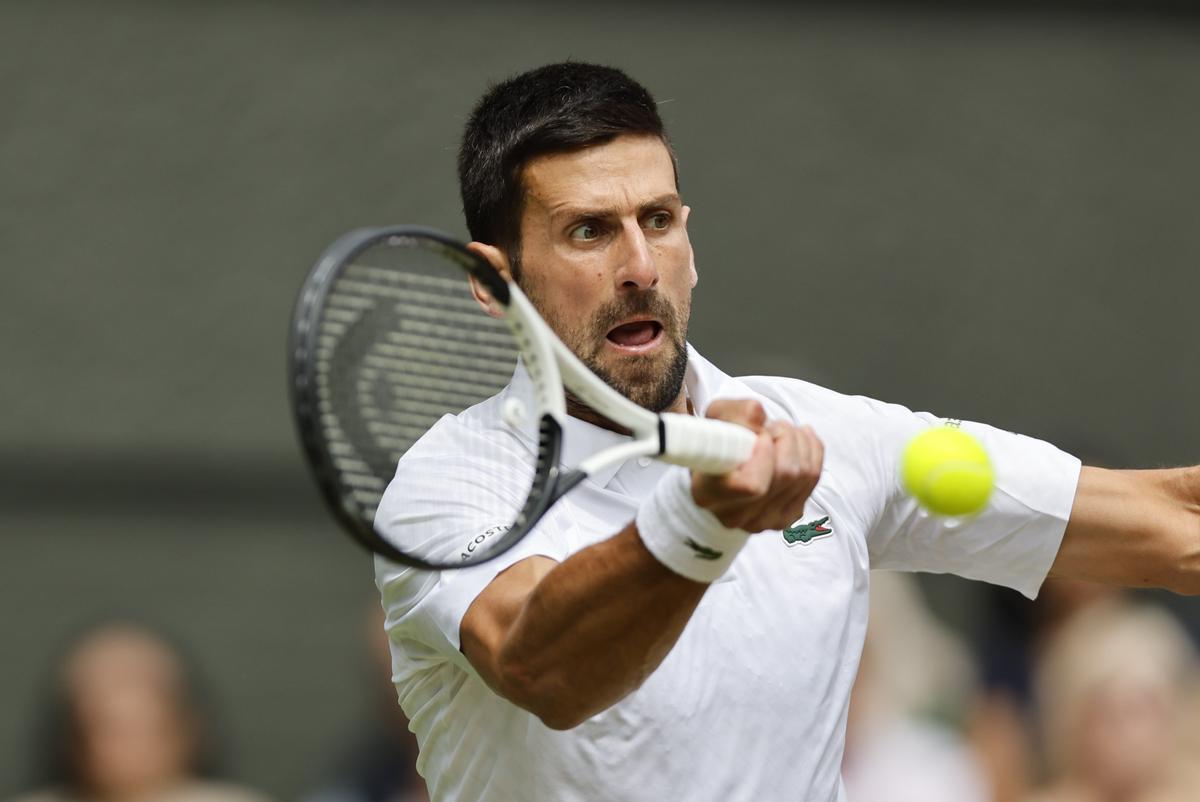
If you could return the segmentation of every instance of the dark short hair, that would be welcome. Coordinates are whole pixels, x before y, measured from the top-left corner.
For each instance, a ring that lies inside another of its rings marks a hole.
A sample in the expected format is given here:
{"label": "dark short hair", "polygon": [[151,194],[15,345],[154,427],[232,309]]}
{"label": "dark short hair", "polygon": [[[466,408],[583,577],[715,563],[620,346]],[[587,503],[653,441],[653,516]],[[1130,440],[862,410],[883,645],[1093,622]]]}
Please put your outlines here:
{"label": "dark short hair", "polygon": [[576,62],[565,62],[545,66],[520,74],[492,87],[476,105],[466,125],[458,160],[459,181],[466,223],[472,239],[516,252],[519,248],[520,219],[523,205],[522,168],[535,157],[606,143],[623,134],[655,135],[672,151],[654,99],[644,87],[616,68]]}

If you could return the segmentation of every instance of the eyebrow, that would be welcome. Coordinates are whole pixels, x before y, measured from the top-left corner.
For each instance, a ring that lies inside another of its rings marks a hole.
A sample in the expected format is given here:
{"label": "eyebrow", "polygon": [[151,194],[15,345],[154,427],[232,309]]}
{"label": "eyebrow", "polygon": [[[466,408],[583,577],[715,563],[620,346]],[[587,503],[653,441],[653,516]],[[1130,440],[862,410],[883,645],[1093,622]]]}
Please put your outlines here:
{"label": "eyebrow", "polygon": [[[558,219],[562,218],[571,219],[587,219],[591,218],[600,219],[618,216],[618,209],[614,207],[592,207],[568,205],[552,212],[552,217]],[[639,205],[637,210],[640,215],[651,210],[681,204],[678,193],[672,192],[659,196]]]}

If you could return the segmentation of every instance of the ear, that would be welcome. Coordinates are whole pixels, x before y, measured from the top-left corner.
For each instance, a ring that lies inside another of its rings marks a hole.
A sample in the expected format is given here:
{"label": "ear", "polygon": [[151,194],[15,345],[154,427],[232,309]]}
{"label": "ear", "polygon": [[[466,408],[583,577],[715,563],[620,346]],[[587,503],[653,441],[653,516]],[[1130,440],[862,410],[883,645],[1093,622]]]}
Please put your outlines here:
{"label": "ear", "polygon": [[[511,281],[511,270],[507,257],[501,249],[488,244],[472,241],[466,245],[467,250],[480,257],[487,262],[507,281]],[[493,317],[502,317],[502,312],[495,304],[490,294],[476,281],[474,277],[469,277],[470,284],[473,297],[485,312]]]}
{"label": "ear", "polygon": [[[693,289],[698,284],[698,274],[696,269],[694,251],[691,247],[690,242],[690,238],[688,238],[690,284]],[[682,218],[685,236],[687,236],[687,225],[691,211],[690,207],[686,205],[682,207]]]}

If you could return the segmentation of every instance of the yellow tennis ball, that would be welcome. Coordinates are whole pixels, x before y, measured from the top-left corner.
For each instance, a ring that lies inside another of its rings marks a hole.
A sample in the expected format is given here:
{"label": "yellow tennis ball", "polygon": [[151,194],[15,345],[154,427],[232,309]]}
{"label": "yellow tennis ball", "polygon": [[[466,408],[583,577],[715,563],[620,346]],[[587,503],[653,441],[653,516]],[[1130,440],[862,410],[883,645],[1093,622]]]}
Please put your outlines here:
{"label": "yellow tennis ball", "polygon": [[966,517],[980,512],[988,503],[994,484],[994,472],[986,451],[976,438],[954,426],[941,426],[928,429],[915,436],[907,445],[902,456],[902,479],[906,489],[929,512],[939,515],[954,517]]}

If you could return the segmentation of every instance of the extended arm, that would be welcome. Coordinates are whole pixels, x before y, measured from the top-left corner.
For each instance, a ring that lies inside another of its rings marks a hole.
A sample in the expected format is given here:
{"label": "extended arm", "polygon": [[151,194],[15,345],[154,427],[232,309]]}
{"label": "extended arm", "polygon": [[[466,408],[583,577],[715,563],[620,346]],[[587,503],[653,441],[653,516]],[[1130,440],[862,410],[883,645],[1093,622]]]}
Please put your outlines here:
{"label": "extended arm", "polygon": [[634,691],[659,664],[673,646],[708,586],[673,573],[656,560],[644,547],[632,523],[614,537],[579,552],[561,564],[540,557],[528,558],[497,577],[477,598],[465,616],[461,628],[463,652],[495,692],[538,715],[548,726],[559,729],[570,728]]}
{"label": "extended arm", "polygon": [[1082,471],[1072,511],[1061,547],[1051,569],[1051,576],[1098,581],[1122,585],[1164,587],[1179,593],[1200,594],[1200,467],[1164,470],[1122,471],[1085,467]]}
{"label": "extended arm", "polygon": [[[469,607],[460,627],[462,651],[492,690],[537,715],[547,726],[562,729],[574,726],[634,691],[663,660],[677,640],[708,586],[670,571],[648,551],[633,522],[611,538],[580,551],[559,564],[543,556],[526,559],[497,576]],[[726,525],[754,532],[787,526],[799,515],[820,474],[823,452],[812,431],[775,423],[764,429],[761,406],[734,402],[724,407],[714,403],[715,413],[761,431],[750,461],[724,477],[695,477],[692,496]]]}

